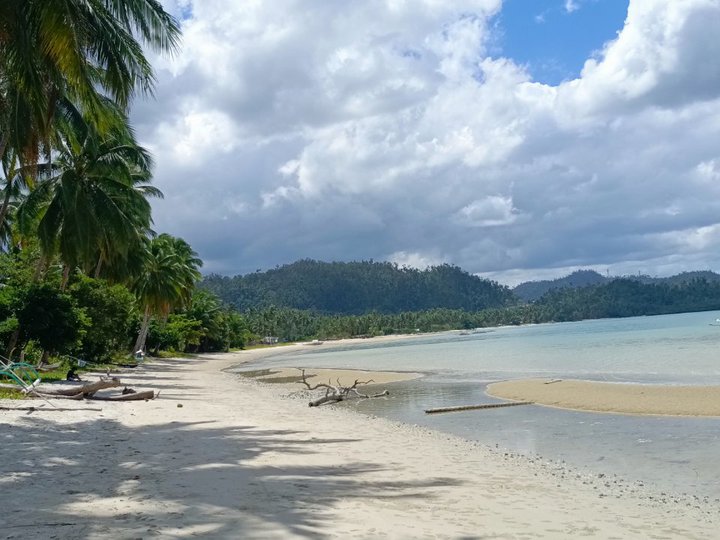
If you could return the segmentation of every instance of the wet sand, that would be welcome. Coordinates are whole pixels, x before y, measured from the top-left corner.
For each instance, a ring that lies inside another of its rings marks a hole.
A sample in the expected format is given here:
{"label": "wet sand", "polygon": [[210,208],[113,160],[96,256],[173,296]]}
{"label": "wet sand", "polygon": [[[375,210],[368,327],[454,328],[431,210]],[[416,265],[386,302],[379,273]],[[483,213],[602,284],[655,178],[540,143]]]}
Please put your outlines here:
{"label": "wet sand", "polygon": [[567,409],[600,412],[645,415],[698,416],[720,417],[720,386],[677,386],[613,383],[565,379],[524,379],[506,381],[490,384],[487,390],[488,395],[500,398],[519,401],[531,401],[537,404]]}
{"label": "wet sand", "polygon": [[[416,379],[423,376],[419,373],[382,371],[351,370],[345,369],[307,368],[304,373],[308,383],[313,386],[319,383],[329,384],[335,387],[338,383],[342,386],[350,386],[356,381],[367,384],[382,385]],[[300,368],[277,368],[246,371],[242,370],[236,371],[239,375],[267,383],[296,384],[302,384],[302,372]]]}

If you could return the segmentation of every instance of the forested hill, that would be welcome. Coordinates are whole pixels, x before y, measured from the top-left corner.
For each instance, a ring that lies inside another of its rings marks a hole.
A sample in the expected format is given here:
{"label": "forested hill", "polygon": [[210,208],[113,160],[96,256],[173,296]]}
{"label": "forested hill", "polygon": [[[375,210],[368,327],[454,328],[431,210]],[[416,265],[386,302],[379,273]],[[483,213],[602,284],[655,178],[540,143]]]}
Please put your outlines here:
{"label": "forested hill", "polygon": [[618,278],[601,285],[553,290],[534,303],[528,306],[537,310],[536,316],[539,322],[548,321],[571,321],[587,319],[628,317],[644,315],[656,315],[686,312],[720,310],[720,280],[710,281],[701,277],[692,278],[688,280],[676,280],[675,277],[661,280],[657,279],[650,283],[643,283],[640,279]]}
{"label": "forested hill", "polygon": [[644,275],[616,277],[606,277],[592,270],[578,270],[564,277],[552,280],[532,281],[522,283],[513,288],[513,293],[521,300],[525,302],[533,302],[539,299],[549,292],[564,289],[574,289],[606,284],[619,280],[632,281],[647,285],[665,285],[676,286],[685,285],[698,280],[705,281],[711,284],[720,282],[720,275],[711,271],[699,271],[685,272],[669,277],[658,278]]}
{"label": "forested hill", "polygon": [[233,277],[213,275],[205,277],[200,286],[216,294],[225,302],[241,310],[272,306],[311,310],[327,314],[397,313],[442,308],[460,309],[468,311],[477,311],[487,308],[508,306],[514,302],[514,296],[507,287],[469,274],[457,267],[445,264],[424,270],[408,268],[385,262],[335,262],[329,263],[311,260],[303,260],[271,270]]}

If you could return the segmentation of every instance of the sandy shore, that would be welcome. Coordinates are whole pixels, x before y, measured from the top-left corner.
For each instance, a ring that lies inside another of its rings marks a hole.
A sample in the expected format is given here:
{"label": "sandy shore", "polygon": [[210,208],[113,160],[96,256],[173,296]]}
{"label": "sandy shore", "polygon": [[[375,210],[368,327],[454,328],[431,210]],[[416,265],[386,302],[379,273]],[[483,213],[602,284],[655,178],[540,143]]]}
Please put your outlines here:
{"label": "sandy shore", "polygon": [[[359,370],[316,368],[309,368],[304,370],[306,379],[309,384],[326,383],[335,386],[338,382],[343,386],[351,386],[355,381],[375,385],[381,385],[416,379],[422,377],[421,373],[399,372],[375,372]],[[238,371],[239,375],[267,383],[298,384],[302,382],[302,371],[297,368],[280,368],[243,371]]]}
{"label": "sandy shore", "polygon": [[[518,456],[419,428],[370,417],[343,408],[307,408],[307,396],[289,395],[285,386],[263,384],[221,371],[232,364],[267,353],[251,352],[191,359],[155,361],[121,376],[136,389],[160,389],[160,398],[149,402],[106,403],[62,402],[76,411],[0,411],[2,522],[0,538],[28,539],[236,538],[569,538],[717,538],[718,505],[648,493],[641,487],[612,479],[580,475],[559,465]],[[28,404],[4,400],[4,408]]]}
{"label": "sandy shore", "polygon": [[720,386],[676,386],[627,384],[574,380],[526,379],[499,382],[489,385],[487,393],[495,397],[520,401],[531,401],[539,404],[567,409],[630,414],[690,416],[720,416]]}

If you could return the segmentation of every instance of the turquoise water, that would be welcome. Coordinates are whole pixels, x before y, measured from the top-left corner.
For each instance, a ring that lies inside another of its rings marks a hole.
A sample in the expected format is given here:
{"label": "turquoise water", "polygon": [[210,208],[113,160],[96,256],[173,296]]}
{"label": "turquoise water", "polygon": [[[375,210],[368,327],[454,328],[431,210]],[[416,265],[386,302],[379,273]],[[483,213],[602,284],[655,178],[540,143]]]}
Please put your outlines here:
{"label": "turquoise water", "polygon": [[327,367],[378,370],[420,371],[428,374],[424,379],[393,385],[391,398],[361,401],[351,405],[361,411],[452,433],[487,444],[567,463],[590,473],[617,474],[629,481],[641,481],[660,490],[720,498],[720,469],[716,461],[720,453],[720,418],[694,418],[646,417],[576,412],[529,406],[428,416],[423,413],[426,408],[496,401],[484,394],[487,383],[498,380],[536,376],[663,384],[720,384],[720,326],[715,326],[720,311],[674,315],[591,321],[481,330],[471,334],[445,333],[383,343],[374,342],[350,347],[334,346],[330,343],[298,352],[282,354],[262,361],[262,367],[282,366]]}

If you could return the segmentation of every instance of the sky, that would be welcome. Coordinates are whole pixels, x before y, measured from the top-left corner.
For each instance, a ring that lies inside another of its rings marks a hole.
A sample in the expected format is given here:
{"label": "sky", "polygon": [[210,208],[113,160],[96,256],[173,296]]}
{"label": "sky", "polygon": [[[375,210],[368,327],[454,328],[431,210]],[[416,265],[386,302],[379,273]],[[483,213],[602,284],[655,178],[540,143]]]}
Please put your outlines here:
{"label": "sky", "polygon": [[447,263],[506,284],[561,276],[582,267],[616,275],[639,273],[664,276],[687,270],[720,270],[720,44],[720,0],[272,0],[163,0],[166,9],[183,21],[183,44],[174,58],[152,57],[158,80],[155,97],[134,103],[132,117],[141,141],[156,156],[155,183],[166,197],[153,203],[156,230],[186,238],[205,261],[204,271],[236,276],[307,258],[329,261],[386,260],[417,267]]}

